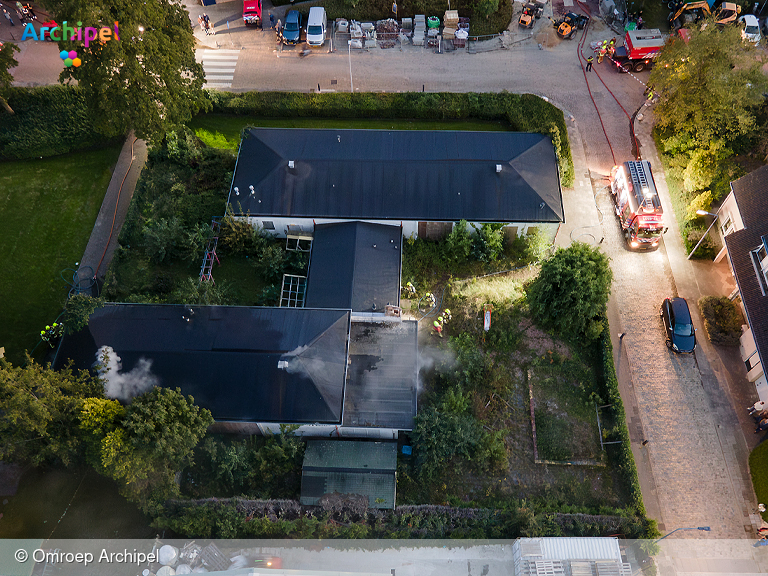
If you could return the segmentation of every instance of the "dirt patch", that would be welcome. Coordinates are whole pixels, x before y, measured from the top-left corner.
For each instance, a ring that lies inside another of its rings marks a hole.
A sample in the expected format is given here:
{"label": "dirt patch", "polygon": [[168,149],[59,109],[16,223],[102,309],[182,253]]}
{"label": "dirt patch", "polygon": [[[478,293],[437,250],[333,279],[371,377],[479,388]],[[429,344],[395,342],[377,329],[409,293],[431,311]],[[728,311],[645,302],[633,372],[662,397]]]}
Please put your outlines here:
{"label": "dirt patch", "polygon": [[525,333],[527,348],[537,356],[541,356],[555,352],[565,359],[572,359],[572,354],[570,348],[565,344],[555,339],[534,325],[532,321],[528,318],[524,318],[520,323],[520,327]]}

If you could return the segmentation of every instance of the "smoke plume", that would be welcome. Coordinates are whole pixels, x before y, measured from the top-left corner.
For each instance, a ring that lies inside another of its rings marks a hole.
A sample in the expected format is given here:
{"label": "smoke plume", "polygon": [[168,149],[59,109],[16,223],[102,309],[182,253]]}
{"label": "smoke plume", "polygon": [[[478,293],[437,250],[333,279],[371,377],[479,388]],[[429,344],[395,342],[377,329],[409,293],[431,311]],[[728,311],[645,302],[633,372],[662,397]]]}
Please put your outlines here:
{"label": "smoke plume", "polygon": [[122,366],[121,359],[110,346],[102,346],[96,354],[97,361],[94,365],[98,375],[104,382],[105,396],[127,402],[133,398],[146,392],[159,384],[159,378],[151,373],[152,359],[140,358],[136,366],[130,372],[120,373]]}

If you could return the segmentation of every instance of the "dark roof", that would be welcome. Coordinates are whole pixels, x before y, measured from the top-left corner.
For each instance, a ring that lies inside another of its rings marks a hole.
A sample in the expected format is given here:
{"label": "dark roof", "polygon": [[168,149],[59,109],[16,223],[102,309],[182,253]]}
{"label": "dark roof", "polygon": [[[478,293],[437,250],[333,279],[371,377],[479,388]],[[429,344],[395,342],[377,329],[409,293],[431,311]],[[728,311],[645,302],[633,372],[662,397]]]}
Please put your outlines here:
{"label": "dark roof", "polygon": [[[350,311],[306,309],[211,306],[194,306],[190,322],[182,318],[189,315],[183,305],[109,304],[93,313],[86,329],[64,339],[57,364],[71,357],[78,368],[87,368],[95,364],[97,349],[109,345],[122,360],[122,375],[129,373],[145,359],[151,361],[151,373],[160,379],[159,385],[172,388],[180,387],[184,394],[191,394],[197,404],[210,410],[216,420],[288,423],[341,423]],[[285,369],[277,367],[279,361],[287,362]]]}
{"label": "dark roof", "polygon": [[[435,221],[530,222],[562,222],[564,218],[557,159],[550,137],[540,134],[508,132],[347,130],[321,130],[252,128],[244,133],[232,186],[240,189],[239,197],[230,192],[229,201],[235,213],[256,216],[291,216],[313,218],[376,219]],[[503,166],[501,173],[496,173],[496,164]],[[296,167],[288,168],[288,161],[294,161]]]}
{"label": "dark roof", "polygon": [[763,236],[768,235],[768,176],[768,166],[765,166],[731,183],[731,187],[745,227],[741,230],[733,232],[725,237],[728,254],[744,305],[760,359],[764,366],[768,358],[768,296],[763,295],[750,252],[764,242]]}
{"label": "dark roof", "polygon": [[370,507],[381,508],[394,508],[396,491],[397,444],[393,442],[377,442],[334,440],[311,440],[307,443],[302,471],[301,503],[307,505],[315,505],[322,495],[335,493],[364,495],[368,497]]}
{"label": "dark roof", "polygon": [[396,226],[359,222],[315,225],[307,287],[305,305],[311,308],[339,308],[357,311],[383,311],[386,304],[399,305],[400,264],[402,232],[400,226]]}
{"label": "dark roof", "polygon": [[414,321],[371,323],[353,321],[351,326],[350,339],[350,359],[349,374],[345,395],[343,422],[345,426],[369,426],[402,430],[412,430],[417,407],[418,360],[417,347],[418,323]]}

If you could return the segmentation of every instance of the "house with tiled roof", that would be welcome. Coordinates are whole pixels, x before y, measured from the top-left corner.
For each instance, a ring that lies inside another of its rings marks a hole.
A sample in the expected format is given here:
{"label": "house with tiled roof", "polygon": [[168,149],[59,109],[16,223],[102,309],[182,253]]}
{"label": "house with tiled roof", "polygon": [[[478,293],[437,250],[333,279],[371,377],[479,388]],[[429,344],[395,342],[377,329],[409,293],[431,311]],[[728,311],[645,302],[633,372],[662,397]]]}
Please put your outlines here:
{"label": "house with tiled roof", "polygon": [[768,384],[764,367],[768,357],[768,166],[765,166],[731,183],[731,191],[718,211],[718,229],[724,245],[716,259],[718,261],[727,255],[738,288],[730,298],[740,302],[747,321],[740,340],[740,353],[746,367],[749,381],[754,383],[760,399],[768,402]]}

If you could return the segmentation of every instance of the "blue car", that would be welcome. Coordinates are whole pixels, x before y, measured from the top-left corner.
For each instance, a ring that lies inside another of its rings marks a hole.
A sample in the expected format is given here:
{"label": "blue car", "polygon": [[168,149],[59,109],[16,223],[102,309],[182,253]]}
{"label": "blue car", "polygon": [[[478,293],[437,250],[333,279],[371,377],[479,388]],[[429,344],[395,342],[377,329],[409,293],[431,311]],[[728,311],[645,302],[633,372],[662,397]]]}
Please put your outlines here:
{"label": "blue car", "polygon": [[696,346],[696,338],[691,315],[686,300],[682,298],[677,297],[665,299],[661,306],[660,313],[664,326],[666,334],[666,345],[675,352],[682,353],[693,353]]}
{"label": "blue car", "polygon": [[297,44],[300,42],[301,28],[301,14],[296,10],[290,10],[287,15],[285,23],[282,32],[282,38],[284,43],[289,44]]}

